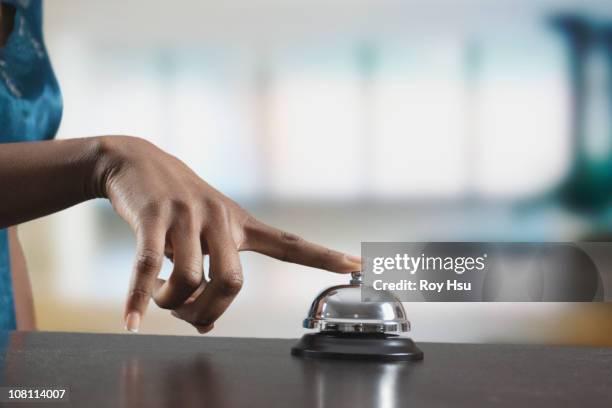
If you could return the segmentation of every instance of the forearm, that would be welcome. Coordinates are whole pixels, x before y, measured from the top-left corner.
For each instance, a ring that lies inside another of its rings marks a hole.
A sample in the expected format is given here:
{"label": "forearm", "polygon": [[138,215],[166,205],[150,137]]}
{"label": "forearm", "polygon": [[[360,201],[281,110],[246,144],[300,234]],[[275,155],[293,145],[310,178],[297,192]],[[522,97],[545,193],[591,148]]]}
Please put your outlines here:
{"label": "forearm", "polygon": [[92,137],[79,139],[0,144],[0,229],[52,213],[96,197],[104,196],[103,189],[98,181],[103,177],[104,167],[100,163],[105,160],[103,138]]}

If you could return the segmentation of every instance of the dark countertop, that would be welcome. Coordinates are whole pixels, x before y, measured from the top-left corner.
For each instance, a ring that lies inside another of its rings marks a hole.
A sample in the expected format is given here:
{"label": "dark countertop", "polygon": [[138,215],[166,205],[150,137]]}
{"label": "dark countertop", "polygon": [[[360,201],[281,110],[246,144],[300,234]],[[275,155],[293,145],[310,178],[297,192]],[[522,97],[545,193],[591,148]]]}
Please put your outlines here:
{"label": "dark countertop", "polygon": [[[70,388],[71,405],[63,403],[55,406],[188,407],[192,406],[225,407],[467,407],[488,406],[503,407],[612,406],[612,348],[418,343],[426,355],[422,362],[386,363],[302,359],[288,354],[295,340],[131,335],[83,334],[39,332],[0,332],[2,386],[66,386]],[[35,402],[35,408],[46,405]]]}

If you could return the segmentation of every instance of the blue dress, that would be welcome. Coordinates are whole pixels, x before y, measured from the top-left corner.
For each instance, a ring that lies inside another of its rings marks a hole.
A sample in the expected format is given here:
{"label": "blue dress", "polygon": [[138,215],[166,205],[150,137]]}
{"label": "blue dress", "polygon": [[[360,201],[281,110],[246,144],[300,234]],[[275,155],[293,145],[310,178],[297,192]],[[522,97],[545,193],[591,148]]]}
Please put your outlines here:
{"label": "blue dress", "polygon": [[[62,102],[58,84],[53,73],[43,40],[42,29],[42,0],[1,0],[15,9],[13,29],[4,46],[0,48],[0,143],[34,141],[52,139],[59,126],[62,110]],[[16,323],[7,230],[0,228],[0,330],[16,329]]]}

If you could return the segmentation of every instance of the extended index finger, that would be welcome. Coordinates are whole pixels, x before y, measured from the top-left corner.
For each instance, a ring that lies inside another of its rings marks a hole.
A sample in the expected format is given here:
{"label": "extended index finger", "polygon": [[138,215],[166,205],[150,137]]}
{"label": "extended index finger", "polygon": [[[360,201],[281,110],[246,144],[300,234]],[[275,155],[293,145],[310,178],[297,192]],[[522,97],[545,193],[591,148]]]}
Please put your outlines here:
{"label": "extended index finger", "polygon": [[340,273],[348,273],[361,269],[361,258],[330,249],[320,245],[307,241],[296,235],[265,224],[255,219],[249,221],[245,227],[247,245],[249,249],[280,260]]}
{"label": "extended index finger", "polygon": [[137,332],[139,328],[141,319],[144,314],[156,284],[156,279],[162,267],[165,242],[166,229],[162,223],[151,223],[141,226],[137,231],[137,253],[132,275],[126,306],[125,315],[126,329],[130,331]]}

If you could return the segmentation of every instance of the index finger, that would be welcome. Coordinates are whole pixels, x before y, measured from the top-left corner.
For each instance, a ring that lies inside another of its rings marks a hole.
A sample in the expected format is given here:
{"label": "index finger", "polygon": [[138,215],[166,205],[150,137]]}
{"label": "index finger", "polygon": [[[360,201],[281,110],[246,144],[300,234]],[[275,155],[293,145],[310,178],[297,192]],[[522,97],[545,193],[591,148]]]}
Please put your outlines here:
{"label": "index finger", "polygon": [[246,245],[249,249],[285,262],[295,263],[339,273],[348,273],[361,269],[361,257],[348,255],[305,240],[298,236],[265,224],[252,218],[245,226]]}
{"label": "index finger", "polygon": [[144,314],[156,284],[156,279],[162,267],[165,242],[165,227],[161,223],[145,224],[137,230],[137,254],[133,269],[128,295],[125,312],[125,323],[127,331],[138,332],[141,319]]}

